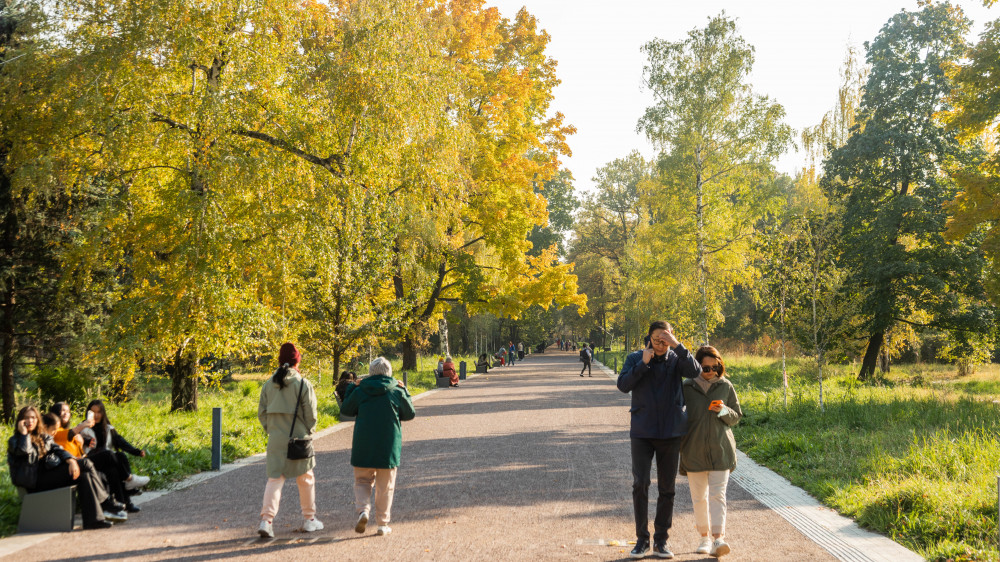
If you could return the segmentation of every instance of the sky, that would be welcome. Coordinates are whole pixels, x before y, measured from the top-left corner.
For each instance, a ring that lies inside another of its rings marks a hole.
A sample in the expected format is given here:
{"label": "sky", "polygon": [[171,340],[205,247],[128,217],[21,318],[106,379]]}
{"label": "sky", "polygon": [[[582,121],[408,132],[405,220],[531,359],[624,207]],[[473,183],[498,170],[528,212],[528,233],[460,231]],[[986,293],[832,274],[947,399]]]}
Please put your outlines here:
{"label": "sky", "polygon": [[[785,107],[787,123],[797,131],[814,125],[835,105],[841,70],[849,44],[862,49],[864,42],[872,40],[889,18],[900,10],[918,10],[916,0],[500,0],[487,0],[487,4],[498,8],[503,16],[513,18],[522,6],[537,18],[540,26],[552,36],[547,53],[558,62],[557,75],[562,82],[554,91],[553,110],[562,112],[579,131],[568,140],[574,154],[563,162],[572,172],[578,192],[593,190],[592,178],[599,167],[636,149],[648,158],[656,154],[654,147],[636,129],[637,122],[653,98],[642,86],[642,68],[646,60],[639,48],[653,38],[682,41],[690,30],[703,26],[722,11],[736,19],[742,37],[755,48],[755,64],[749,80],[757,93],[767,95]],[[975,39],[988,21],[1000,18],[1000,4],[986,9],[980,0],[957,0],[973,23],[970,41]],[[775,163],[779,171],[794,174],[804,163],[804,155],[791,149]]]}

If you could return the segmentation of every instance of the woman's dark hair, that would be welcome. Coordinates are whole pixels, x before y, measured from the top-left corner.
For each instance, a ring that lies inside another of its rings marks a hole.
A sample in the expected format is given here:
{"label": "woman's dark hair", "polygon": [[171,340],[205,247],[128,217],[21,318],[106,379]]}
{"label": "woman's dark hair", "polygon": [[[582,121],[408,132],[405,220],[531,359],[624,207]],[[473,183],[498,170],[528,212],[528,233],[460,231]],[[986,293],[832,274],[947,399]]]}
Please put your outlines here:
{"label": "woman's dark hair", "polygon": [[717,374],[721,377],[725,375],[725,365],[720,353],[719,353],[717,349],[711,346],[702,346],[697,351],[695,357],[696,361],[700,364],[705,357],[711,357],[717,360],[722,370]]}
{"label": "woman's dark hair", "polygon": [[51,428],[60,429],[60,420],[58,416],[50,412],[43,415],[41,420],[44,425],[47,429]]}
{"label": "woman's dark hair", "polygon": [[35,428],[30,432],[28,434],[30,440],[40,454],[45,452],[45,442],[42,437],[41,430],[42,420],[38,410],[33,406],[26,406],[19,411],[15,422],[15,428],[20,421],[24,420],[29,412],[34,411],[37,421]]}
{"label": "woman's dark hair", "polygon": [[670,331],[670,326],[664,321],[653,321],[650,325],[647,336],[651,338],[653,332],[659,329],[659,330]]}
{"label": "woman's dark hair", "polygon": [[60,428],[63,428],[61,418],[61,412],[63,406],[69,407],[68,403],[64,402],[57,402],[51,406],[48,413],[55,415],[59,420]]}
{"label": "woman's dark hair", "polygon": [[102,400],[97,399],[90,402],[87,406],[86,410],[89,411],[95,406],[99,406],[99,412],[101,415],[101,421],[96,423],[93,429],[96,436],[97,444],[97,449],[102,449],[107,447],[106,441],[108,434],[108,430],[111,424],[107,414],[105,405]]}
{"label": "woman's dark hair", "polygon": [[286,384],[285,379],[290,372],[291,368],[285,365],[282,365],[277,369],[272,378],[273,381],[278,384],[280,390],[281,389],[285,388]]}

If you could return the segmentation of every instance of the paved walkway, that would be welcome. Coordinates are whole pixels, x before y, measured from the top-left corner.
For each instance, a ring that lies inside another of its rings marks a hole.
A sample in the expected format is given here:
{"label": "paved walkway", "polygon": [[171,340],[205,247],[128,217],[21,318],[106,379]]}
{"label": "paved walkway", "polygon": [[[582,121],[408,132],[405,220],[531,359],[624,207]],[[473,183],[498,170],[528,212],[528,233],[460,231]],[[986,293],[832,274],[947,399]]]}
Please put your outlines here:
{"label": "paved walkway", "polygon": [[[221,559],[286,559],[290,556],[342,560],[545,560],[558,559],[619,560],[627,558],[633,536],[630,463],[627,432],[629,396],[620,393],[606,375],[595,368],[593,378],[580,378],[576,353],[549,352],[465,381],[460,388],[428,392],[416,401],[417,419],[404,423],[403,465],[399,468],[391,535],[355,534],[350,447],[353,424],[343,424],[316,442],[318,515],[327,528],[311,535],[295,531],[301,524],[294,481],[286,483],[281,511],[275,520],[276,540],[258,541],[255,532],[265,480],[263,458],[250,459],[217,476],[147,501],[128,523],[106,530],[60,535],[10,555],[18,560]],[[734,552],[726,560],[835,560],[831,553],[798,531],[787,516],[763,504],[735,481],[730,485],[728,537]],[[705,560],[709,557],[693,554],[697,541],[686,478],[678,477],[674,524],[670,543],[679,560]]]}

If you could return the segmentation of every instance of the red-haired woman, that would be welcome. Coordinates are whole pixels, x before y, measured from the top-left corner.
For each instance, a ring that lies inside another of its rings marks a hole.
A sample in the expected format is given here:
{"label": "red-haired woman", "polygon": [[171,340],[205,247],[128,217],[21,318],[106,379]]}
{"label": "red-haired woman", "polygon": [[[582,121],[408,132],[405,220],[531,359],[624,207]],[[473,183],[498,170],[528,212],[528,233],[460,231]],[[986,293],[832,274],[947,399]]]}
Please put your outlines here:
{"label": "red-haired woman", "polygon": [[687,475],[694,508],[697,529],[701,535],[700,545],[695,552],[719,557],[729,553],[731,548],[724,539],[726,516],[726,492],[730,473],[736,466],[736,447],[731,428],[738,423],[742,415],[737,395],[732,384],[725,376],[725,365],[719,352],[712,346],[703,346],[696,353],[695,358],[701,366],[701,375],[683,382],[683,391],[688,420],[688,432],[682,439],[679,472]]}
{"label": "red-haired woman", "polygon": [[75,485],[79,493],[84,529],[98,529],[110,527],[111,523],[105,519],[101,504],[109,499],[109,495],[93,465],[86,459],[77,459],[53,442],[53,438],[42,430],[38,410],[31,406],[20,409],[16,421],[14,434],[8,441],[7,461],[13,483],[24,488],[31,493]]}

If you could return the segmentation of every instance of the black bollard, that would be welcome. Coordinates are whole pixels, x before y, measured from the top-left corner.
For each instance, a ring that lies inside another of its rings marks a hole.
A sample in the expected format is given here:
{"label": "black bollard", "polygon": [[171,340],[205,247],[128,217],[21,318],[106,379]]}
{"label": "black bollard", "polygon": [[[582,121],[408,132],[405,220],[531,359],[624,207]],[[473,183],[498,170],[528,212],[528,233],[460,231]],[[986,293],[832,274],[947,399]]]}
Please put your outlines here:
{"label": "black bollard", "polygon": [[221,470],[221,408],[217,407],[212,410],[212,437],[211,460],[211,470]]}
{"label": "black bollard", "polygon": [[467,368],[466,363],[465,361],[461,361],[459,367],[459,379],[462,380],[466,380],[466,376]]}

